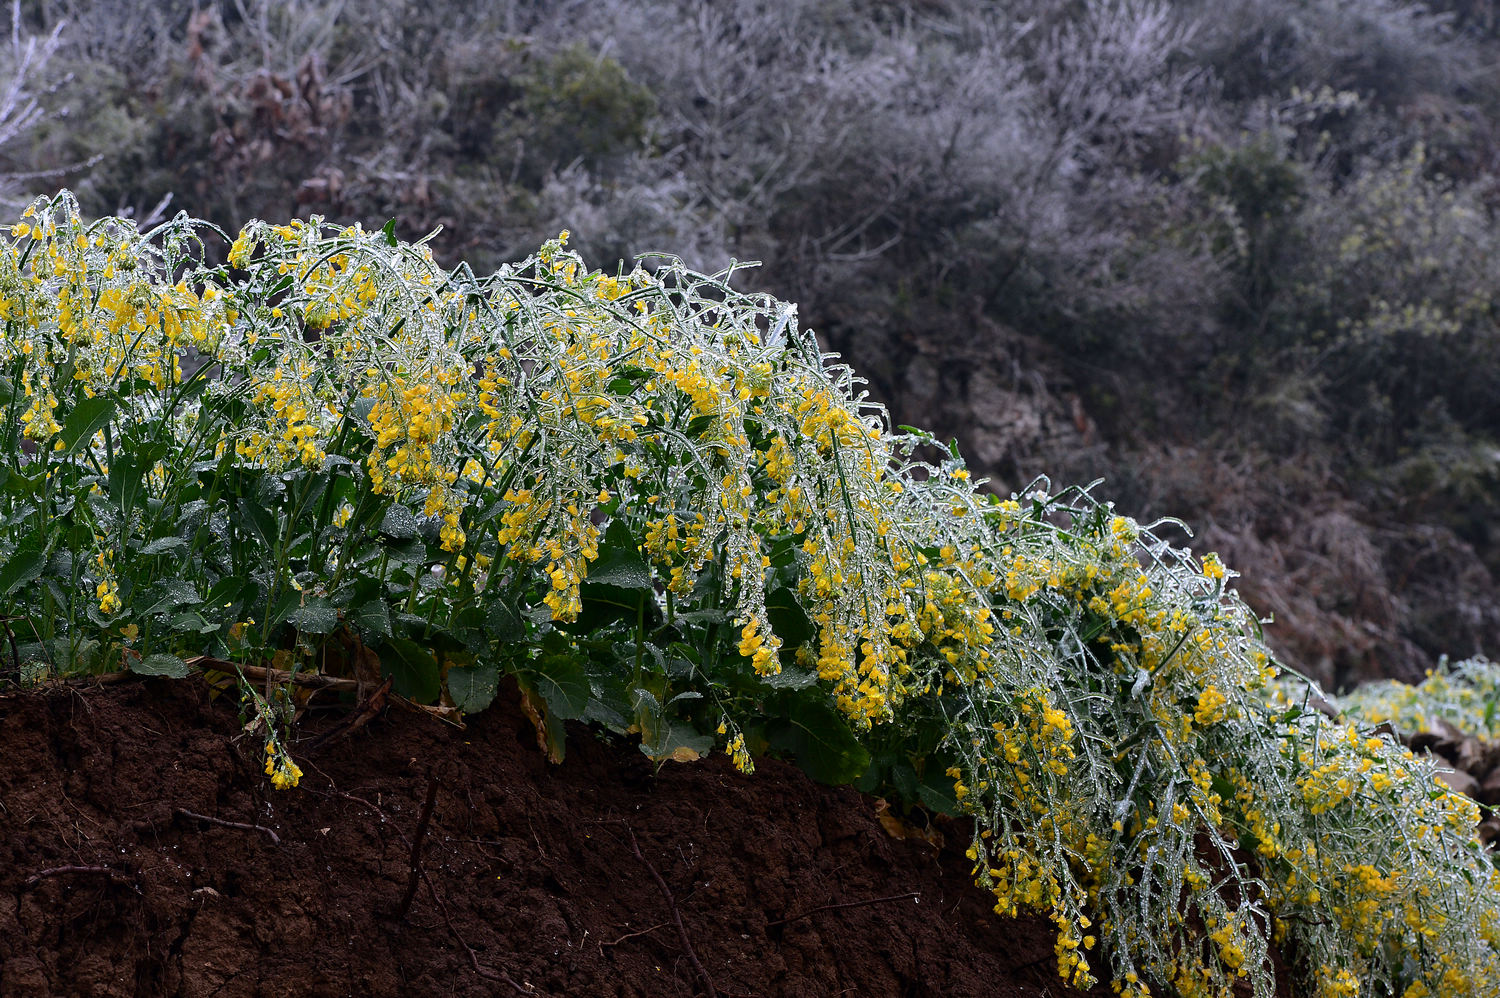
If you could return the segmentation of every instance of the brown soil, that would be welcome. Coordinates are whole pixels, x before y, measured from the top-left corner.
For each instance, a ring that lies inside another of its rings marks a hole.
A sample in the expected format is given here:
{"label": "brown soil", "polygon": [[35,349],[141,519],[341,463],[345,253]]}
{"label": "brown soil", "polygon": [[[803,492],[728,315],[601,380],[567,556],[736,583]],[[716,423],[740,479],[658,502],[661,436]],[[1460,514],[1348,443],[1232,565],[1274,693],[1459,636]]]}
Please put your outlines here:
{"label": "brown soil", "polygon": [[[717,758],[658,771],[634,749],[573,730],[565,764],[549,765],[515,702],[499,704],[460,731],[420,714],[388,713],[351,737],[298,760],[307,774],[298,790],[274,792],[259,771],[259,742],[240,733],[236,712],[198,683],[156,681],[0,697],[0,996],[77,995],[495,995],[676,996],[1074,996],[1055,976],[1051,930],[1045,922],[1000,920],[970,881],[962,827],[949,825],[942,850],[885,833],[869,797],[812,783],[792,767],[769,760],[746,778]],[[399,912],[411,881],[413,838],[421,847],[420,874],[409,910]],[[430,787],[436,795],[425,834],[418,831]],[[183,811],[248,826],[215,825]]]}

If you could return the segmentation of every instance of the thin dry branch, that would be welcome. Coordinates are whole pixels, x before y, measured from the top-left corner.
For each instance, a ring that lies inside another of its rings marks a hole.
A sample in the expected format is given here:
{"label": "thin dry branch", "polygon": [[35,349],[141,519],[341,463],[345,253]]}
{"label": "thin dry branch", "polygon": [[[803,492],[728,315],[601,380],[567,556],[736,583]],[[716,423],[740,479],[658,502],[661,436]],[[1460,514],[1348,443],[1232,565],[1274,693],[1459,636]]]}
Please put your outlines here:
{"label": "thin dry branch", "polygon": [[280,837],[271,829],[262,825],[236,822],[205,815],[181,808],[176,808],[174,813],[195,820],[228,828],[249,831],[256,831],[262,833],[268,837],[274,845],[280,845]]}
{"label": "thin dry branch", "polygon": [[696,954],[673,895],[664,879],[656,869],[642,854],[632,829],[627,823],[625,827],[635,856],[653,876],[665,898],[679,934],[686,955],[702,981],[708,998],[717,998],[717,992],[711,978]]}
{"label": "thin dry branch", "polygon": [[186,661],[187,665],[208,672],[220,672],[232,675],[239,674],[252,681],[267,681],[277,684],[287,683],[316,690],[353,691],[359,688],[357,680],[306,672],[292,672],[273,668],[237,663],[208,656],[197,656]]}

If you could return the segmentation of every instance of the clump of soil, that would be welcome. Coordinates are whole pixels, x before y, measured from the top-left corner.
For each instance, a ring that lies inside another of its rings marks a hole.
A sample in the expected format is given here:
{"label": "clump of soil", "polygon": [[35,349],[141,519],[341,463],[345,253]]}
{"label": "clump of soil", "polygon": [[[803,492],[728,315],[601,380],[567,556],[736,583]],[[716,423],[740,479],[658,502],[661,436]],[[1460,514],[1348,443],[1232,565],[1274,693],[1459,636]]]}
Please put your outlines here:
{"label": "clump of soil", "polygon": [[1044,920],[1001,920],[970,879],[965,827],[946,825],[942,847],[887,834],[869,797],[814,784],[789,765],[763,760],[755,776],[741,776],[720,757],[656,770],[637,750],[573,729],[565,763],[550,765],[514,699],[473,718],[464,732],[417,713],[388,713],[346,739],[297,757],[306,774],[298,790],[274,792],[261,772],[260,741],[242,735],[235,710],[200,683],[152,681],[0,697],[0,996],[501,995],[672,996],[1079,996],[1056,977],[1050,926]]}

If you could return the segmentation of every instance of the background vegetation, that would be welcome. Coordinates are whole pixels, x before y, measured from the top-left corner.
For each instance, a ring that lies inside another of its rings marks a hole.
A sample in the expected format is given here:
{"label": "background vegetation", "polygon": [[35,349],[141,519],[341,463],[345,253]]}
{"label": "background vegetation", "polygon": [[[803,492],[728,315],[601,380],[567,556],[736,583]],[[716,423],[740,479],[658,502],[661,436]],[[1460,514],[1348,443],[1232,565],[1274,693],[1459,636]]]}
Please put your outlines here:
{"label": "background vegetation", "polygon": [[235,231],[246,218],[318,214],[378,228],[392,216],[407,239],[444,227],[432,244],[441,262],[471,261],[480,273],[567,227],[591,262],[667,249],[710,271],[733,258],[765,261],[737,281],[802,303],[802,320],[866,376],[895,419],[961,437],[972,463],[1007,494],[1043,471],[1062,481],[1109,480],[1103,491],[1135,515],[1179,514],[1245,575],[1244,593],[1257,612],[1276,615],[1271,644],[1331,686],[1376,674],[1415,679],[1440,651],[1465,656],[1500,645],[1496,539],[1497,337],[1497,19],[1491,3],[1315,0],[997,2],[842,0],[590,3],[326,2],[115,3],[35,0],[12,7],[0,94],[0,145],[10,201],[69,185],[90,215],[162,216],[183,208]]}

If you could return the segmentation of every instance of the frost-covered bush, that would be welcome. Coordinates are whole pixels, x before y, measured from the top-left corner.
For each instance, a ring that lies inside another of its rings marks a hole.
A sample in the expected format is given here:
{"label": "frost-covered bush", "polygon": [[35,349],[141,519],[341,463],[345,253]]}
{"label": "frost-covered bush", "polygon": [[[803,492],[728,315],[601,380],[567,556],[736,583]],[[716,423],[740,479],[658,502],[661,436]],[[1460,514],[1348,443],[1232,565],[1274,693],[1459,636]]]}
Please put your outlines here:
{"label": "frost-covered bush", "polygon": [[1277,943],[1311,995],[1491,995],[1500,982],[1494,868],[1475,838],[1475,806],[1433,784],[1431,768],[1390,741],[1266,699],[1274,668],[1218,557],[1193,557],[1078,488],[1051,495],[1044,482],[1006,500],[980,489],[956,448],[890,422],[797,320],[796,307],[667,260],[655,271],[591,272],[560,238],[489,277],[436,265],[428,248],[356,226],[251,223],[230,242],[226,268],[202,262],[209,225],[184,216],[145,234],[118,217],[87,223],[66,193],[33,205],[0,248],[0,437],[0,607],[23,675],[119,670],[185,677],[193,666],[238,677],[266,736],[266,774],[283,789],[299,780],[285,691],[245,682],[247,671],[292,683],[312,672],[389,678],[397,695],[451,716],[484,709],[512,676],[554,759],[563,757],[563,720],[581,718],[633,740],[653,759],[687,761],[721,749],[747,772],[762,752],[788,753],[821,780],[851,781],[975,818],[974,873],[1003,914],[1038,911],[1056,922],[1058,972],[1079,985],[1108,973],[1121,994],[1229,995],[1243,979],[1258,997],[1274,992],[1268,946]]}
{"label": "frost-covered bush", "polygon": [[1416,685],[1384,680],[1365,684],[1337,698],[1340,707],[1365,721],[1378,724],[1388,721],[1402,736],[1439,731],[1445,726],[1463,736],[1488,741],[1500,740],[1500,667],[1486,659],[1475,658],[1453,664],[1443,661]]}

